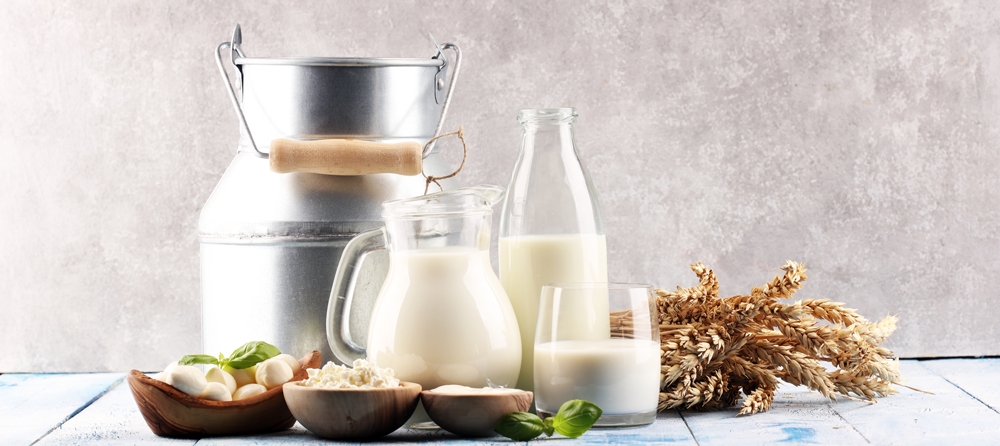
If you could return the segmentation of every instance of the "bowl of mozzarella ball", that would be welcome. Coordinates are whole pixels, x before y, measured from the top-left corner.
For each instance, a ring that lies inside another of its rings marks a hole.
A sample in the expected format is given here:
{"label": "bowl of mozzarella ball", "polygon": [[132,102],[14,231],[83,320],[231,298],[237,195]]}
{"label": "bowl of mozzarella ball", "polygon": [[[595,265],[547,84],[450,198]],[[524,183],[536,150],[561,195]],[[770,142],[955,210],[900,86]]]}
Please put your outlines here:
{"label": "bowl of mozzarella ball", "polygon": [[127,374],[127,380],[138,407],[148,425],[155,435],[167,437],[198,438],[209,436],[250,434],[270,432],[291,428],[295,421],[283,397],[283,385],[288,382],[307,378],[307,368],[319,366],[320,352],[314,351],[300,359],[283,353],[245,369],[211,366],[204,372],[196,366],[171,364],[162,372],[149,377],[136,369]]}
{"label": "bowl of mozzarella ball", "polygon": [[349,367],[329,362],[321,368],[307,370],[308,379],[289,382],[283,385],[284,397],[290,411],[300,424],[315,435],[328,439],[344,441],[370,440],[389,434],[403,425],[416,410],[422,388],[419,384],[402,382],[395,378],[392,368],[382,368],[359,358]]}

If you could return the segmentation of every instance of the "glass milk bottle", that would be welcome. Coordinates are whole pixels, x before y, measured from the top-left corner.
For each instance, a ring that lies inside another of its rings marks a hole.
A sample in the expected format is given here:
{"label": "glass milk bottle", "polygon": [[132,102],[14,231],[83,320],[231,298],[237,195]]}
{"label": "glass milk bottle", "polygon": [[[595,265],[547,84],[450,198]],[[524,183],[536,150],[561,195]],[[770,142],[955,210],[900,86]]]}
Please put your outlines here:
{"label": "glass milk bottle", "polygon": [[[596,195],[590,176],[580,159],[574,135],[574,124],[577,116],[573,108],[521,109],[517,118],[522,126],[521,148],[510,181],[502,212],[499,245],[500,279],[513,307],[521,334],[522,357],[517,389],[533,390],[533,352],[540,293],[543,285],[556,282],[607,282],[606,242]],[[605,315],[609,313],[607,300],[594,297],[592,308],[596,315]],[[606,327],[591,327],[595,338],[608,337]],[[609,324],[610,318],[595,318]]]}

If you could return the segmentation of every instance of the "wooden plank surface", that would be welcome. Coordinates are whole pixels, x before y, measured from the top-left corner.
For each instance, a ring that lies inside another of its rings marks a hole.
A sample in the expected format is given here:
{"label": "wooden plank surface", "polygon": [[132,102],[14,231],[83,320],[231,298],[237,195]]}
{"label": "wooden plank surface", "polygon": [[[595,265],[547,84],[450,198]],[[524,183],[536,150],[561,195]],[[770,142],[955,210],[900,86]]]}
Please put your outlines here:
{"label": "wooden plank surface", "polygon": [[1000,358],[984,358],[982,359],[946,359],[922,361],[921,364],[963,390],[971,396],[996,411],[1000,412]]}
{"label": "wooden plank surface", "polygon": [[738,408],[707,412],[685,411],[683,416],[700,446],[722,445],[793,444],[821,444],[842,445],[867,444],[866,440],[844,420],[838,414],[828,403],[828,399],[805,388],[788,385],[782,385],[776,395],[770,411],[749,416],[737,417]]}
{"label": "wooden plank surface", "polygon": [[[713,412],[675,411],[662,412],[652,426],[626,429],[593,429],[576,441],[561,439],[559,444],[628,444],[635,443],[696,445],[737,444],[913,444],[1000,444],[1000,390],[991,386],[1000,376],[1000,360],[996,359],[902,361],[901,366],[908,385],[936,393],[931,396],[900,387],[900,394],[883,398],[875,405],[846,400],[831,403],[817,393],[793,386],[782,386],[769,412],[747,417],[735,417],[736,409]],[[306,445],[331,443],[313,435],[298,424],[289,430],[269,435],[182,440],[160,438],[152,434],[135,405],[127,385],[121,382],[122,374],[79,374],[75,375],[0,375],[0,444],[30,444],[40,438],[38,445],[130,444],[197,445]],[[419,443],[454,444],[511,444],[500,436],[475,441],[458,437],[443,431],[415,431],[402,429],[372,444]]]}
{"label": "wooden plank surface", "polygon": [[[198,446],[253,445],[276,445],[289,446],[330,444],[331,440],[326,440],[311,433],[297,422],[291,429],[284,431],[269,434],[237,437],[228,437],[206,438],[199,440]],[[401,429],[383,438],[381,442],[366,442],[365,445],[375,445],[395,443],[416,443],[429,442],[437,444],[447,444],[460,441],[467,445],[474,443],[440,430],[430,431],[417,431]]]}
{"label": "wooden plank surface", "polygon": [[0,444],[28,445],[69,419],[104,393],[117,382],[121,381],[125,375],[119,373],[103,373],[99,374],[0,374]]}
{"label": "wooden plank surface", "polygon": [[681,415],[678,411],[667,411],[658,414],[657,419],[652,425],[634,428],[599,428],[591,429],[573,443],[590,444],[634,444],[641,443],[646,444],[697,445]]}
{"label": "wooden plank surface", "polygon": [[901,361],[901,371],[907,385],[934,393],[930,395],[899,387],[901,393],[880,399],[876,405],[852,401],[843,401],[833,405],[838,413],[872,444],[885,445],[897,444],[902,445],[979,445],[1000,443],[1000,415],[943,378],[918,361]]}
{"label": "wooden plank surface", "polygon": [[[575,444],[632,444],[637,443],[683,445],[695,446],[696,444],[680,416],[675,410],[659,414],[655,423],[647,426],[632,428],[599,428],[588,431],[584,436],[571,441]],[[328,444],[330,442],[312,434],[298,423],[291,430],[266,435],[224,438],[207,438],[199,441],[197,446],[218,446],[256,444],[291,446]],[[456,444],[467,445],[510,444],[511,441],[499,435],[481,439],[470,439],[457,436],[442,430],[424,431],[401,429],[377,441],[363,443],[374,446],[404,443],[421,443],[428,442],[443,445]],[[570,440],[557,436],[561,442]]]}
{"label": "wooden plank surface", "polygon": [[120,383],[84,410],[38,441],[37,445],[130,445],[143,444],[194,445],[196,440],[183,440],[167,439],[155,436],[148,427],[138,410],[126,382]]}
{"label": "wooden plank surface", "polygon": [[194,445],[196,440],[183,440],[167,439],[155,436],[148,427],[138,410],[127,383],[120,383],[84,410],[38,441],[37,445],[82,445],[89,444],[112,445],[158,444],[181,445]]}

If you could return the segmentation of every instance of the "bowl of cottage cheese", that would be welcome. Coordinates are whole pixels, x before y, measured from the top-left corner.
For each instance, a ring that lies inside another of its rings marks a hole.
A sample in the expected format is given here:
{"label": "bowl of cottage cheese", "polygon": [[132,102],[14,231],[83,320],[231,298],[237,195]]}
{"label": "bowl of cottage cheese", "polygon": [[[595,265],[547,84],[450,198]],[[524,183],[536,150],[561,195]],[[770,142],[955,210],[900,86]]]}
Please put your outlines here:
{"label": "bowl of cottage cheese", "polygon": [[359,358],[349,367],[329,362],[320,369],[307,369],[308,378],[284,384],[283,393],[289,409],[296,420],[311,432],[321,437],[334,440],[369,440],[389,434],[402,426],[415,410],[422,390],[419,384],[403,382],[395,378],[392,368],[382,368]]}

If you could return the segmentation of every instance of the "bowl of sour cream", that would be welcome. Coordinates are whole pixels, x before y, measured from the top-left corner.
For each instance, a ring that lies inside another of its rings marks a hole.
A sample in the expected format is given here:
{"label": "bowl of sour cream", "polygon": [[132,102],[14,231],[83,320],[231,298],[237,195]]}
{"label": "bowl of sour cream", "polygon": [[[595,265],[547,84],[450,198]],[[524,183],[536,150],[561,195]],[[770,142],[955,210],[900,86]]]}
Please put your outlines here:
{"label": "bowl of sour cream", "polygon": [[529,409],[533,396],[533,392],[516,389],[504,388],[473,388],[457,385],[445,385],[434,389],[421,392],[423,405],[429,417],[440,427],[454,434],[470,437],[482,437],[496,435],[494,429],[497,423],[503,416],[513,412],[524,412]]}

